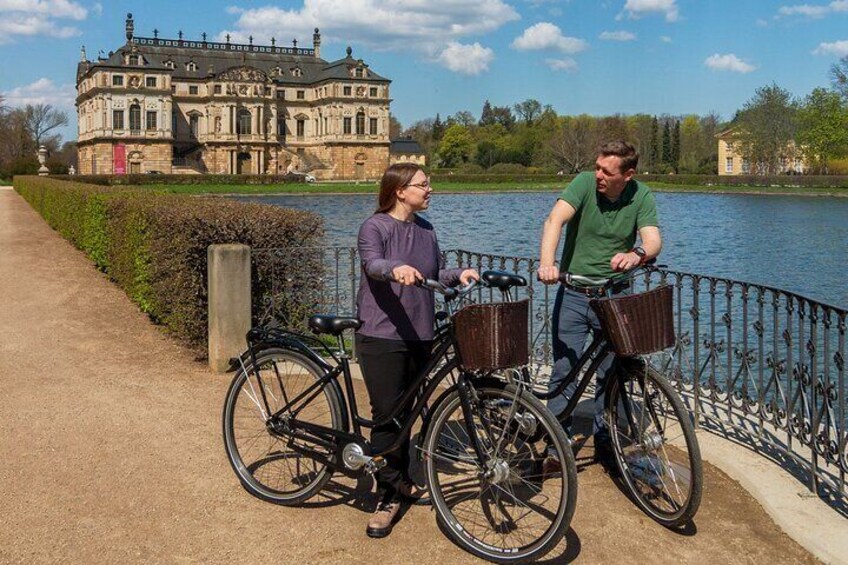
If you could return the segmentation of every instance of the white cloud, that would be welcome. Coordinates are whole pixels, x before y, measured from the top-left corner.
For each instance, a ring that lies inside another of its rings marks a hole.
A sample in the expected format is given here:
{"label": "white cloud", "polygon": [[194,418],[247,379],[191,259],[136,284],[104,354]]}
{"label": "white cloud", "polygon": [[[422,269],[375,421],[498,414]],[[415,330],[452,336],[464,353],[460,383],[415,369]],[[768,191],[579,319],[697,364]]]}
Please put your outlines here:
{"label": "white cloud", "polygon": [[246,42],[251,34],[255,42],[268,43],[273,36],[281,44],[287,44],[293,38],[298,38],[300,45],[310,45],[314,27],[320,28],[324,47],[322,54],[327,58],[326,44],[336,42],[345,44],[364,45],[374,50],[418,52],[431,60],[440,60],[445,46],[471,36],[480,36],[495,31],[508,22],[520,19],[519,13],[503,0],[431,0],[426,3],[422,0],[396,0],[389,2],[378,0],[303,0],[302,6],[290,9],[269,6],[258,8],[228,8],[228,12],[237,16],[233,29],[222,31],[217,38],[222,41],[229,33],[233,42]]}
{"label": "white cloud", "polygon": [[740,59],[734,54],[727,54],[725,55],[715,54],[704,60],[704,65],[712,70],[721,71],[728,71],[740,73],[748,73],[754,71],[756,67]]}
{"label": "white cloud", "polygon": [[763,19],[757,19],[755,23],[759,27],[767,27],[769,26],[769,22],[767,20]]}
{"label": "white cloud", "polygon": [[519,50],[541,50],[548,49],[557,50],[566,53],[576,53],[585,50],[588,46],[587,42],[578,38],[563,36],[560,28],[553,24],[546,22],[542,22],[528,28],[517,38],[512,42],[512,47]]}
{"label": "white cloud", "polygon": [[552,70],[557,71],[575,72],[578,68],[578,63],[574,59],[570,58],[566,58],[562,59],[546,59],[545,62]]}
{"label": "white cloud", "polygon": [[672,38],[669,36],[660,36],[660,41],[664,43],[672,43]]}
{"label": "white cloud", "polygon": [[441,64],[450,70],[456,72],[469,75],[476,75],[488,70],[488,66],[494,58],[494,53],[491,49],[484,47],[478,43],[467,45],[456,42],[450,42],[447,48],[439,55],[438,60]]}
{"label": "white cloud", "polygon": [[49,78],[42,78],[32,83],[3,93],[4,103],[12,107],[22,107],[28,104],[49,104],[55,107],[66,110],[73,109],[76,95],[74,84],[56,85]]}
{"label": "white cloud", "polygon": [[806,4],[787,6],[783,6],[778,9],[778,17],[785,16],[803,16],[816,19],[824,17],[833,12],[848,12],[848,0],[835,0],[827,4],[818,4],[814,5]]}
{"label": "white cloud", "polygon": [[657,13],[664,14],[666,21],[671,22],[676,22],[679,18],[679,10],[675,0],[627,0],[624,10],[631,19],[637,19],[643,16]]}
{"label": "white cloud", "polygon": [[838,57],[843,57],[848,56],[848,40],[841,40],[829,43],[820,43],[816,49],[812,51],[813,54],[822,55],[834,55]]}
{"label": "white cloud", "polygon": [[10,43],[18,36],[46,36],[64,38],[80,35],[80,31],[75,27],[62,25],[59,20],[66,19],[81,21],[87,18],[88,10],[78,3],[68,0],[0,0],[0,44]]}
{"label": "white cloud", "polygon": [[623,42],[636,40],[637,36],[633,33],[625,31],[617,31],[613,32],[605,31],[599,35],[599,39],[604,40],[615,41],[619,41]]}

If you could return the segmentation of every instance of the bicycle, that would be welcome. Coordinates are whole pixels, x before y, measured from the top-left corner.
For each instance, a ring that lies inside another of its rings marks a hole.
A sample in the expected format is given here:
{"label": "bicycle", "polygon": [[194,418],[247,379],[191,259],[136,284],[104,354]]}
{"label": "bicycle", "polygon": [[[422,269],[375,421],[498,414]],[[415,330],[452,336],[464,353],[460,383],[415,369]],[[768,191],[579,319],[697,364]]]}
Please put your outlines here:
{"label": "bicycle", "polygon": [[[609,427],[616,466],[628,495],[651,518],[668,528],[678,528],[690,522],[699,508],[703,487],[703,466],[692,420],[680,397],[663,374],[640,356],[670,347],[674,340],[671,308],[672,288],[666,284],[644,293],[611,298],[613,287],[648,267],[639,267],[614,278],[595,279],[567,273],[560,274],[560,282],[596,287],[604,297],[589,301],[601,320],[602,332],[595,334],[588,347],[563,381],[555,390],[544,392],[533,390],[539,400],[548,400],[560,394],[575,378],[580,380],[564,411],[556,417],[563,422],[573,414],[581,397],[601,363],[611,352],[617,358],[606,384],[604,417]],[[527,285],[516,279],[515,283],[501,288],[505,301],[513,301],[512,288]],[[529,369],[518,370],[518,379],[531,383]]]}
{"label": "bicycle", "polygon": [[[423,422],[420,437],[425,438],[415,447],[423,464],[429,496],[442,528],[457,545],[477,556],[499,563],[527,562],[544,556],[560,542],[569,526],[576,504],[576,463],[563,429],[546,407],[520,383],[508,384],[470,365],[475,354],[458,340],[453,319],[462,319],[469,306],[450,317],[439,316],[431,360],[384,423],[360,417],[343,332],[361,326],[357,318],[315,315],[307,322],[314,334],[335,337],[338,351],[333,351],[318,338],[286,329],[258,327],[247,332],[248,348],[238,359],[239,367],[228,390],[223,413],[223,431],[226,454],[243,487],[257,498],[283,505],[297,505],[317,494],[337,471],[350,476],[374,473],[385,464],[383,455],[398,447],[420,415]],[[401,438],[382,453],[373,453],[361,430],[392,421],[402,429]],[[475,286],[451,290],[432,280],[422,285],[444,296],[448,314],[454,314],[454,305]],[[544,459],[552,456],[562,465],[560,474],[543,475]],[[498,274],[483,273],[482,284],[497,288],[506,282]],[[508,304],[510,310],[527,320],[527,301]],[[397,420],[403,408],[411,406],[406,420]]]}

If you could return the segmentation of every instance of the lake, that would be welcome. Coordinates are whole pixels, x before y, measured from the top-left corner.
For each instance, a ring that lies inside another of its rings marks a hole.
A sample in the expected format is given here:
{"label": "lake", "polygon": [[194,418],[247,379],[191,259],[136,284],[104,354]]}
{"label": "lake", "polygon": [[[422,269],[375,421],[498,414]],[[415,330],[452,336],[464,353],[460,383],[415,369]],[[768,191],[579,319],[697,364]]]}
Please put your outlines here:
{"label": "lake", "polygon": [[[774,286],[843,308],[848,307],[848,198],[680,193],[655,193],[664,245],[659,261],[672,269]],[[425,217],[435,225],[442,249],[462,249],[484,253],[537,258],[541,224],[558,196],[555,192],[468,194],[441,194],[436,191]],[[359,224],[374,211],[376,200],[376,185],[374,195],[351,195],[236,197],[247,200],[311,211],[324,216],[328,245],[355,246]]]}

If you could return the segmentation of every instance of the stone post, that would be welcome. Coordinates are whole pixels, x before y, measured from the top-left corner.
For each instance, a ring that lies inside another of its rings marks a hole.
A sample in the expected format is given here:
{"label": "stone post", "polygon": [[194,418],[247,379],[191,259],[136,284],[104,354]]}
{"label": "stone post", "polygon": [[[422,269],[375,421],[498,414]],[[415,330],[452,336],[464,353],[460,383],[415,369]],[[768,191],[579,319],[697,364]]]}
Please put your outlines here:
{"label": "stone post", "polygon": [[47,148],[42,144],[37,151],[37,157],[40,167],[38,170],[38,176],[45,176],[49,175],[50,171],[45,165],[48,152]]}
{"label": "stone post", "polygon": [[208,348],[209,366],[215,372],[225,372],[229,367],[229,360],[239,355],[246,347],[245,335],[251,326],[251,292],[250,247],[239,244],[218,244],[209,246],[207,251],[208,265]]}

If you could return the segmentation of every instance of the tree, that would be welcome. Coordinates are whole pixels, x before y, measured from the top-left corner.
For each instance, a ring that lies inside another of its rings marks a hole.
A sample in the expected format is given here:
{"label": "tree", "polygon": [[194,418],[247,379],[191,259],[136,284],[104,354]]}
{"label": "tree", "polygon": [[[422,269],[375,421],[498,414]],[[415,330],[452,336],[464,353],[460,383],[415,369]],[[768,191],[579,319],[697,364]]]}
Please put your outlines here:
{"label": "tree", "polygon": [[781,161],[794,159],[794,137],[797,106],[788,91],[773,84],[756,89],[754,97],[746,102],[736,121],[738,128],[733,144],[735,149],[737,145],[742,156],[755,166],[755,170],[762,174],[775,174],[781,172]]}
{"label": "tree", "polygon": [[[27,130],[34,141],[36,148],[41,146],[44,142],[48,133],[53,130],[68,124],[68,117],[66,113],[54,108],[48,104],[37,104],[33,106],[28,104],[25,109],[25,122]],[[60,140],[58,134],[53,136],[56,146]]]}
{"label": "tree", "polygon": [[671,155],[670,164],[674,172],[677,173],[679,169],[681,143],[680,122],[679,120],[674,120],[674,126],[672,130],[671,143]]}
{"label": "tree", "polygon": [[488,126],[492,125],[496,123],[495,117],[492,110],[492,107],[488,99],[484,103],[479,124],[481,126]]}
{"label": "tree", "polygon": [[828,162],[848,154],[848,102],[843,101],[839,93],[816,87],[806,98],[798,110],[797,138],[802,151],[808,163],[815,164],[820,173],[828,174]]}
{"label": "tree", "polygon": [[444,126],[440,118],[439,112],[437,113],[435,119],[432,123],[432,136],[433,140],[437,141],[441,140],[444,133]]}
{"label": "tree", "polygon": [[649,162],[652,171],[658,167],[660,163],[660,156],[659,133],[658,119],[654,115],[651,125],[651,141]]}
{"label": "tree", "polygon": [[701,144],[702,140],[701,123],[697,115],[686,115],[680,124],[679,132],[680,154],[679,153],[678,171],[691,174],[698,172],[701,159],[702,148]]}
{"label": "tree", "polygon": [[463,163],[467,162],[471,159],[475,145],[473,138],[467,127],[457,124],[448,127],[445,131],[438,149],[438,153],[443,167],[453,167]]}
{"label": "tree", "polygon": [[551,138],[547,142],[548,149],[560,169],[570,173],[576,173],[589,167],[593,161],[598,143],[597,130],[597,121],[593,117],[586,115],[571,117],[564,117],[560,119],[560,125]]}
{"label": "tree", "polygon": [[401,137],[402,125],[394,116],[390,114],[389,119],[389,139],[397,139]]}
{"label": "tree", "polygon": [[447,119],[448,124],[459,124],[469,128],[476,125],[477,121],[472,114],[468,111],[460,111]]}
{"label": "tree", "polygon": [[671,132],[669,122],[670,121],[666,120],[663,127],[662,142],[662,163],[667,166],[671,165],[672,154],[671,145]]}
{"label": "tree", "polygon": [[499,107],[499,106],[492,107],[492,115],[496,124],[499,124],[504,127],[506,131],[511,131],[515,124],[515,118],[511,110],[508,106]]}
{"label": "tree", "polygon": [[520,118],[524,120],[527,125],[532,125],[534,121],[542,112],[542,106],[540,102],[534,99],[528,99],[518,104],[514,104],[514,108],[515,112]]}
{"label": "tree", "polygon": [[830,72],[834,89],[841,94],[844,99],[848,102],[848,55],[846,55],[833,65]]}

